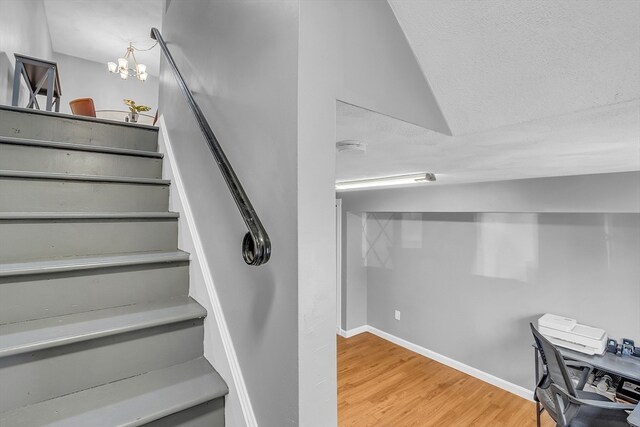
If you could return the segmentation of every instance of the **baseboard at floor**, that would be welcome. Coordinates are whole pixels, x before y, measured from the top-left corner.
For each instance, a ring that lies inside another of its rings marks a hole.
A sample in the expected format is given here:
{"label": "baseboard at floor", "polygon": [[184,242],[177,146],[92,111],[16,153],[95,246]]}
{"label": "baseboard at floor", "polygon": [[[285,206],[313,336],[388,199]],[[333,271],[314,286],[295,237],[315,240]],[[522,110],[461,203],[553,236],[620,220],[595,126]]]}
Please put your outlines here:
{"label": "baseboard at floor", "polygon": [[349,338],[364,332],[369,332],[381,338],[428,358],[436,361],[457,370],[488,383],[530,401],[533,401],[533,392],[525,388],[455,360],[398,337],[378,329],[369,325],[365,325],[348,330],[344,330],[340,329],[338,333],[345,338]]}
{"label": "baseboard at floor", "polygon": [[352,329],[346,330],[339,328],[338,329],[337,334],[345,338],[349,338],[356,335],[360,334],[364,332],[368,332],[370,327],[367,325],[362,325],[364,326],[357,327]]}

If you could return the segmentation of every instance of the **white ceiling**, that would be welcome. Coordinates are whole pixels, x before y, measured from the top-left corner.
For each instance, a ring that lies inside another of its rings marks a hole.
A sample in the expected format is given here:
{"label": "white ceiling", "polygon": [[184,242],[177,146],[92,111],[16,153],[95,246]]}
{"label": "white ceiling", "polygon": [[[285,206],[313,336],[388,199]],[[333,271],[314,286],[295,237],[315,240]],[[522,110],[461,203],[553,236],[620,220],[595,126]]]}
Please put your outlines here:
{"label": "white ceiling", "polygon": [[558,0],[548,1],[476,0],[440,1],[388,0],[409,42],[454,135],[465,134],[640,98],[640,1],[634,0]]}
{"label": "white ceiling", "polygon": [[349,139],[364,140],[368,145],[368,152],[341,152],[337,154],[337,180],[344,180],[418,172],[438,173],[438,184],[586,174],[640,170],[640,1],[563,0],[531,2],[504,0],[415,1],[407,0],[388,0],[454,136],[449,136],[352,105],[337,103],[337,141]]}
{"label": "white ceiling", "polygon": [[488,131],[460,136],[449,136],[436,132],[371,111],[340,102],[337,106],[337,141],[351,139],[363,141],[367,144],[367,151],[337,152],[336,179],[341,180],[386,176],[405,173],[424,172],[435,172],[438,180],[433,185],[600,173],[640,170],[640,101],[636,100],[561,116],[512,125]]}
{"label": "white ceiling", "polygon": [[[152,27],[161,28],[162,13],[164,5],[163,0],[44,0],[53,51],[102,63],[115,60],[125,54],[129,42],[133,42],[134,46],[142,49],[151,47],[154,43],[149,34]],[[160,52],[157,46],[149,52],[135,52],[137,62],[146,64],[151,75],[158,76]]]}

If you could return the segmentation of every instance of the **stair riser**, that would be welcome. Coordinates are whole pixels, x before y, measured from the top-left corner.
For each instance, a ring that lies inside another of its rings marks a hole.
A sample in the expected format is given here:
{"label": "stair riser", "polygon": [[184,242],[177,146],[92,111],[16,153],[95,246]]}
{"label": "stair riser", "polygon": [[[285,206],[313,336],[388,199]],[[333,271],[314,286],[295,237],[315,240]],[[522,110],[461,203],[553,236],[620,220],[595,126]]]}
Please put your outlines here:
{"label": "stair riser", "polygon": [[0,277],[0,324],[51,317],[131,304],[166,299],[177,296],[187,296],[189,289],[189,267],[187,262],[180,262],[150,265],[116,267],[58,273],[8,277]]}
{"label": "stair riser", "polygon": [[137,127],[124,124],[120,125],[93,122],[61,116],[52,116],[22,111],[16,111],[0,109],[0,136],[42,140],[124,148],[146,151],[157,151],[157,130]]}
{"label": "stair riser", "polygon": [[108,176],[148,178],[162,178],[162,159],[155,158],[82,151],[58,149],[24,145],[4,144],[0,142],[0,170],[60,173],[80,174]]}
{"label": "stair riser", "polygon": [[203,332],[202,319],[168,325],[34,352],[0,359],[0,412],[82,390],[99,385],[188,361],[202,355],[203,349]]}
{"label": "stair riser", "polygon": [[177,247],[177,219],[154,219],[136,220],[124,219],[122,220],[78,220],[68,221],[52,220],[46,221],[0,220],[0,262],[72,256],[84,256],[130,252],[155,251],[175,251]]}
{"label": "stair riser", "polygon": [[205,426],[210,427],[225,427],[224,400],[224,396],[220,398],[204,403],[150,423],[143,424],[148,427],[201,427]]}
{"label": "stair riser", "polygon": [[12,179],[0,178],[0,212],[162,212],[168,210],[169,186],[140,184],[88,182],[36,179]]}

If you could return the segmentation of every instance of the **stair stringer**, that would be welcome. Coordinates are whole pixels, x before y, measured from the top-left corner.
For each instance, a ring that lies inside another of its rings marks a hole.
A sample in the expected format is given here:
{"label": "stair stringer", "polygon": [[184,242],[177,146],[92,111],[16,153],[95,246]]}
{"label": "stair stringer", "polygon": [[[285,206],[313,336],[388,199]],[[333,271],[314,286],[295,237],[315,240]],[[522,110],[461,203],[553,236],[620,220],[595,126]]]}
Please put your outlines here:
{"label": "stair stringer", "polygon": [[169,209],[180,214],[178,225],[178,247],[191,254],[189,269],[190,273],[189,295],[204,307],[209,314],[204,321],[204,355],[228,383],[229,389],[225,404],[225,415],[228,425],[254,427],[258,426],[239,362],[215,286],[210,267],[205,256],[201,238],[196,225],[188,197],[186,193],[179,166],[176,161],[171,140],[168,133],[163,115],[160,115],[157,124],[159,129],[158,142],[158,151],[164,155],[163,179],[172,181],[169,198]]}

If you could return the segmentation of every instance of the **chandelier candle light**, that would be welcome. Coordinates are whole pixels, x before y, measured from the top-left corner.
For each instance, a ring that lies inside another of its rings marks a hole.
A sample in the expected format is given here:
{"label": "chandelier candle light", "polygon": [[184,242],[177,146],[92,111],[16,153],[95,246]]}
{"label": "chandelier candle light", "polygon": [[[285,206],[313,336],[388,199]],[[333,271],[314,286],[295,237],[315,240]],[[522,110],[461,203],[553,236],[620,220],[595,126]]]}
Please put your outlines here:
{"label": "chandelier candle light", "polygon": [[[123,58],[118,58],[117,63],[112,62],[108,62],[108,70],[112,73],[117,73],[124,80],[130,77],[135,77],[144,83],[148,76],[146,69],[146,65],[138,63],[135,57],[134,50],[141,50],[135,48],[131,42]],[[133,63],[133,68],[130,67],[129,59],[131,59]],[[150,50],[150,48],[145,50]]]}

